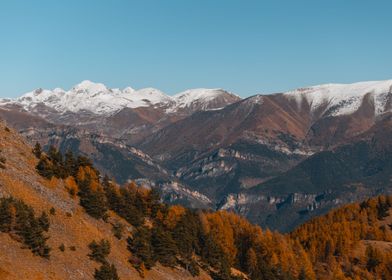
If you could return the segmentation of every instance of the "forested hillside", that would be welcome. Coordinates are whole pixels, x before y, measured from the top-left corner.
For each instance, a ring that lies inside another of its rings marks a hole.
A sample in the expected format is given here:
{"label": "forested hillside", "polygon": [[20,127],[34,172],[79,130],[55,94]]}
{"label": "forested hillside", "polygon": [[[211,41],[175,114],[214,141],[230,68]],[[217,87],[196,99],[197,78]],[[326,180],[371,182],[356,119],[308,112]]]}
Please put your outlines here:
{"label": "forested hillside", "polygon": [[392,204],[392,197],[382,196],[338,209],[304,224],[288,235],[263,229],[230,212],[189,209],[178,205],[170,206],[161,202],[158,189],[138,186],[132,182],[121,186],[109,177],[100,174],[88,158],[67,153],[62,154],[53,146],[45,153],[38,144],[33,148],[28,146],[20,136],[2,124],[0,128],[1,145],[0,194],[0,279],[181,279],[313,279],[392,279],[392,238],[390,208]]}

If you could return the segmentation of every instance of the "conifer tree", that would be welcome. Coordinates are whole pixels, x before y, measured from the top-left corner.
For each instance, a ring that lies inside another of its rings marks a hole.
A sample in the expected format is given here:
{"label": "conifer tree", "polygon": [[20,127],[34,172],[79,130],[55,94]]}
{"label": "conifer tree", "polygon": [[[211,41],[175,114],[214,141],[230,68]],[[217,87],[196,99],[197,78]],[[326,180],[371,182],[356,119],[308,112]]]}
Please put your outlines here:
{"label": "conifer tree", "polygon": [[181,218],[174,228],[173,233],[173,238],[177,245],[178,250],[182,257],[189,259],[191,259],[193,254],[199,250],[199,243],[198,245],[199,238],[199,234],[200,230],[198,222],[198,217],[194,215],[189,209]]}
{"label": "conifer tree", "polygon": [[153,257],[163,265],[172,267],[175,266],[176,262],[177,248],[175,243],[172,237],[170,232],[166,231],[160,226],[155,226],[152,231],[152,235],[151,242],[153,249],[154,254]]}
{"label": "conifer tree", "polygon": [[0,200],[0,232],[10,232],[13,228],[15,223],[16,215],[16,211],[15,206],[11,203],[14,202],[10,199],[4,199],[4,198]]}
{"label": "conifer tree", "polygon": [[125,228],[124,224],[117,222],[113,225],[113,226],[112,230],[114,235],[117,239],[121,240]]}
{"label": "conifer tree", "polygon": [[[48,238],[44,234],[44,229],[40,223],[40,219],[35,217],[33,208],[27,205],[22,201],[11,198],[4,198],[0,199],[0,214],[2,217],[0,224],[1,231],[7,232],[11,232],[21,237],[22,241],[35,254],[47,258],[49,258],[50,247],[46,243]],[[49,228],[49,220],[45,227]]]}
{"label": "conifer tree", "polygon": [[139,258],[142,263],[144,263],[144,266],[148,269],[152,268],[155,263],[153,256],[153,249],[151,243],[151,231],[147,228],[143,226],[138,227],[132,238],[128,238],[128,248],[132,253],[134,255]]}
{"label": "conifer tree", "polygon": [[41,215],[38,219],[38,221],[42,229],[47,232],[49,229],[50,221],[49,223],[49,218],[45,211],[43,211]]}
{"label": "conifer tree", "polygon": [[55,174],[53,170],[53,167],[48,158],[44,157],[42,157],[39,161],[36,167],[38,173],[42,176],[48,179],[51,179]]}
{"label": "conifer tree", "polygon": [[110,253],[110,242],[107,240],[103,239],[99,242],[96,242],[94,239],[88,246],[91,251],[89,255],[90,259],[103,264],[107,263],[106,258]]}
{"label": "conifer tree", "polygon": [[117,273],[117,269],[116,268],[113,264],[105,263],[104,264],[103,263],[99,269],[100,270],[95,269],[94,278],[94,279],[99,280],[118,280],[120,279]]}
{"label": "conifer tree", "polygon": [[97,219],[103,218],[104,219],[106,218],[107,206],[107,202],[105,194],[102,188],[97,180],[98,175],[94,169],[87,167],[86,168],[80,167],[78,174],[78,179],[77,181],[79,189],[80,204],[86,211],[89,215]]}
{"label": "conifer tree", "polygon": [[43,235],[43,231],[44,231],[37,220],[31,220],[29,226],[25,225],[25,227],[21,228],[20,231],[24,239],[24,243],[26,243],[34,254],[47,258],[49,258],[50,248],[46,245],[46,241],[48,238]]}
{"label": "conifer tree", "polygon": [[66,176],[73,176],[75,177],[77,173],[77,164],[73,154],[71,150],[67,150],[67,151],[65,154],[64,167]]}

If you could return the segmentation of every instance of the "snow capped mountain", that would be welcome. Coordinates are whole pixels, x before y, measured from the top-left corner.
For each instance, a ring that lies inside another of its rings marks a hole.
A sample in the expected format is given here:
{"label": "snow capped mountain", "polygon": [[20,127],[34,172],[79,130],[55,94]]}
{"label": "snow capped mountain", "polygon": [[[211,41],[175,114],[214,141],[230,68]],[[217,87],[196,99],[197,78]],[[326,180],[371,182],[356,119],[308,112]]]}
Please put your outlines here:
{"label": "snow capped mountain", "polygon": [[142,107],[146,107],[168,102],[172,99],[160,91],[152,88],[148,88],[137,90],[128,87],[123,90],[107,88],[104,84],[98,83],[94,83],[90,81],[84,81],[67,91],[58,88],[53,90],[38,89],[25,94],[21,97],[11,101],[5,102],[10,103],[20,104],[28,111],[30,111],[40,104],[42,104],[61,113],[70,112],[89,111],[96,114],[110,114],[126,107],[133,108]]}
{"label": "snow capped mountain", "polygon": [[378,115],[391,110],[390,105],[392,101],[392,80],[387,80],[385,81],[378,81],[362,82],[350,84],[327,84],[298,89],[285,93],[284,95],[291,99],[297,100],[296,101],[300,107],[303,101],[305,101],[310,105],[312,113],[321,108],[322,108],[324,113],[330,116],[347,115],[353,113],[359,109],[365,96],[369,94],[374,103],[375,110],[375,114]]}
{"label": "snow capped mountain", "polygon": [[102,92],[106,92],[109,90],[104,84],[100,83],[94,83],[88,80],[84,80],[86,81],[83,81],[74,87],[72,90],[78,93],[85,93],[96,94]]}
{"label": "snow capped mountain", "polygon": [[96,83],[86,80],[76,85],[68,91],[58,88],[52,90],[38,89],[27,93],[16,99],[6,99],[0,100],[0,106],[3,105],[13,104],[22,106],[26,111],[32,111],[39,105],[43,105],[60,113],[88,111],[100,115],[110,115],[119,111],[124,108],[155,107],[160,107],[166,109],[166,112],[171,113],[185,108],[190,109],[206,110],[219,108],[239,100],[239,97],[220,89],[202,89],[188,90],[172,97],[167,95],[159,90],[154,88],[145,88],[137,90],[130,87],[123,89],[112,89],[107,87],[101,83]]}
{"label": "snow capped mountain", "polygon": [[190,89],[183,92],[177,94],[172,97],[176,102],[176,108],[187,108],[197,106],[199,105],[204,110],[208,109],[209,102],[213,101],[217,102],[218,101],[224,101],[228,99],[236,99],[240,100],[240,97],[234,94],[228,92],[222,89],[211,89],[200,88],[196,89]]}
{"label": "snow capped mountain", "polygon": [[[178,112],[187,115],[197,111],[216,110],[241,100],[239,96],[221,89],[208,89],[202,88],[192,89],[170,96],[155,88],[147,88],[136,90],[130,87],[122,89],[115,88],[111,89],[100,83],[96,83],[86,80],[67,91],[60,88],[49,90],[39,88],[16,99],[6,99],[0,100],[0,106],[13,104],[22,106],[26,111],[38,113],[42,110],[42,105],[58,114],[68,113],[89,112],[99,115],[111,115],[125,108],[132,108],[149,107],[158,108],[169,114]],[[299,107],[305,104],[309,106],[311,113],[320,113],[324,116],[334,116],[351,114],[357,111],[361,106],[366,96],[374,106],[375,116],[380,115],[392,109],[392,80],[381,81],[364,82],[349,84],[327,84],[297,89],[282,94],[290,100],[295,100]],[[264,95],[257,95],[246,100],[251,103],[261,103]]]}

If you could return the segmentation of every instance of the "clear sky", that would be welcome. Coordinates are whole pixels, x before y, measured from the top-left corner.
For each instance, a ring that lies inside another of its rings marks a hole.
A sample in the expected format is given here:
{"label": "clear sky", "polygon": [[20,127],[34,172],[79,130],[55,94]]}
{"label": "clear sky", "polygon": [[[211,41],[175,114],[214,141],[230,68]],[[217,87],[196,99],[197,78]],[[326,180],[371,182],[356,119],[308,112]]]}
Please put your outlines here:
{"label": "clear sky", "polygon": [[61,1],[45,0],[0,0],[0,97],[15,97],[39,87],[48,88],[61,87],[67,89],[85,79],[104,83],[110,87],[156,87],[171,95],[188,88],[205,87],[220,87],[244,96],[260,93],[272,93],[303,86],[324,83],[392,79],[392,1],[332,0],[254,0],[140,0],[136,1],[108,0],[67,0]]}

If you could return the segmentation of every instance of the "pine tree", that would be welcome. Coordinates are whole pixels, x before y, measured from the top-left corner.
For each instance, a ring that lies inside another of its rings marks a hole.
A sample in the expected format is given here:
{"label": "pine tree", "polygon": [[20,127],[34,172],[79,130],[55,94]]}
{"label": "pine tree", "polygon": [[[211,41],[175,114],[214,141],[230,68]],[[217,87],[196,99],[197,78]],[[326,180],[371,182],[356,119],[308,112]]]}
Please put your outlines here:
{"label": "pine tree", "polygon": [[48,238],[43,235],[43,230],[37,220],[33,220],[30,222],[30,226],[25,227],[21,231],[24,241],[29,247],[34,254],[47,258],[49,258],[50,248],[46,245],[46,241]]}
{"label": "pine tree", "polygon": [[123,208],[125,203],[122,201],[121,197],[120,192],[118,189],[118,187],[111,183],[110,179],[106,174],[102,181],[102,184],[108,204],[109,208],[119,214],[122,215]]}
{"label": "pine tree", "polygon": [[173,231],[173,239],[175,240],[178,249],[181,256],[187,259],[191,259],[193,254],[199,250],[199,246],[198,242],[200,229],[198,221],[198,217],[191,212],[187,211],[181,218],[176,225]]}
{"label": "pine tree", "polygon": [[102,264],[98,271],[96,268],[94,275],[94,279],[99,280],[118,280],[120,279],[117,273],[117,271],[116,267],[112,264],[110,265],[109,263],[105,263],[103,264]]}
{"label": "pine tree", "polygon": [[41,215],[38,219],[39,223],[41,227],[44,231],[48,232],[50,223],[49,222],[49,218],[45,211],[43,211]]}
{"label": "pine tree", "polygon": [[42,176],[48,179],[50,179],[55,175],[53,169],[53,167],[49,160],[45,157],[42,157],[39,161],[36,167],[38,173]]}
{"label": "pine tree", "polygon": [[175,266],[176,262],[177,247],[172,237],[170,232],[165,231],[161,226],[157,226],[153,229],[152,234],[151,243],[152,245],[155,259],[165,266],[169,266],[171,267]]}
{"label": "pine tree", "polygon": [[153,258],[153,251],[151,243],[151,233],[149,229],[143,226],[137,228],[137,231],[134,233],[133,238],[128,238],[128,248],[132,253],[134,255],[139,258],[142,263],[143,263],[148,270],[154,266],[155,262]]}
{"label": "pine tree", "polygon": [[112,230],[114,235],[117,239],[121,240],[125,228],[124,224],[117,222],[113,225],[113,226]]}
{"label": "pine tree", "polygon": [[44,230],[41,225],[39,219],[35,218],[33,209],[25,204],[21,201],[13,201],[16,209],[16,222],[14,228],[15,233],[23,238],[23,242],[29,247],[34,254],[47,258],[49,258],[50,248],[46,243],[48,238],[43,234]]}
{"label": "pine tree", "polygon": [[71,150],[67,150],[67,151],[65,154],[64,167],[66,175],[67,176],[73,176],[75,177],[77,173],[77,167],[76,160]]}
{"label": "pine tree", "polygon": [[9,232],[13,229],[15,222],[16,210],[14,205],[12,204],[13,200],[8,198],[9,199],[2,198],[0,201],[0,232]]}
{"label": "pine tree", "polygon": [[81,167],[78,173],[78,181],[77,181],[79,189],[80,204],[86,211],[89,215],[97,219],[106,218],[107,206],[107,202],[105,194],[102,188],[96,180],[97,176],[98,177],[95,170],[88,167],[85,168]]}
{"label": "pine tree", "polygon": [[148,201],[149,207],[151,210],[151,217],[156,217],[156,215],[161,208],[162,205],[160,201],[161,200],[160,195],[160,194],[157,188],[152,188],[148,196]]}
{"label": "pine tree", "polygon": [[91,251],[89,255],[90,259],[103,264],[107,263],[106,258],[110,253],[110,242],[107,240],[102,239],[98,244],[94,239],[88,246]]}
{"label": "pine tree", "polygon": [[214,240],[210,234],[209,234],[202,236],[202,246],[201,250],[203,259],[213,267],[215,268],[219,268],[221,263],[221,259],[224,254],[221,248],[220,247]]}

